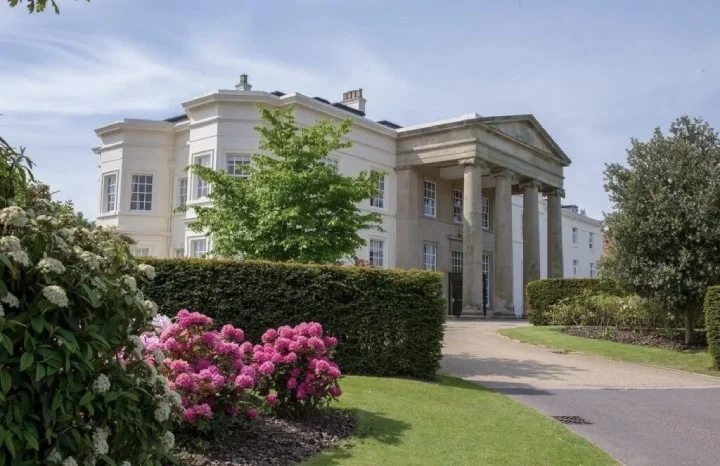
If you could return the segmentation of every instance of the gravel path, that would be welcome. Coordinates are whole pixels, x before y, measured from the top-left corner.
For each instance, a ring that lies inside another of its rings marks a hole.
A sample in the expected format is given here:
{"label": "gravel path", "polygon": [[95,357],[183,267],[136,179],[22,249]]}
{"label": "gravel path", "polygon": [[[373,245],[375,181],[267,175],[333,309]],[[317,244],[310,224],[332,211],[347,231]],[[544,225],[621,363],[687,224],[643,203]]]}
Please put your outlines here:
{"label": "gravel path", "polygon": [[512,322],[452,321],[447,324],[442,367],[444,371],[502,392],[551,416],[580,416],[591,424],[568,427],[602,447],[622,463],[631,466],[717,465],[720,461],[720,443],[716,439],[720,418],[720,378],[699,375],[612,360],[605,358],[574,353],[558,353],[548,348],[517,342],[496,333],[500,328],[528,324]]}

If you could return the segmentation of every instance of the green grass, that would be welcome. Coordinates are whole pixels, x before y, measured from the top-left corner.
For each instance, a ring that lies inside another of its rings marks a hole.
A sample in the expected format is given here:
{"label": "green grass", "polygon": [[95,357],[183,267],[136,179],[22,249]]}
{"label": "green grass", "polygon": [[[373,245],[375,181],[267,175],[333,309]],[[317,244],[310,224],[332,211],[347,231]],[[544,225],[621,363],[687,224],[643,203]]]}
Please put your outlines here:
{"label": "green grass", "polygon": [[338,407],[354,411],[358,422],[356,434],[336,447],[321,453],[308,460],[305,465],[524,465],[615,465],[615,461],[601,450],[555,421],[505,396],[461,379],[442,375],[435,383],[404,379],[378,378],[352,376],[343,378],[342,384],[344,392]]}
{"label": "green grass", "polygon": [[707,375],[720,376],[720,372],[711,369],[712,363],[711,356],[706,352],[685,352],[653,347],[612,342],[568,335],[559,331],[557,327],[538,327],[523,327],[504,329],[499,332],[503,335],[524,342],[618,359],[631,362],[643,363]]}

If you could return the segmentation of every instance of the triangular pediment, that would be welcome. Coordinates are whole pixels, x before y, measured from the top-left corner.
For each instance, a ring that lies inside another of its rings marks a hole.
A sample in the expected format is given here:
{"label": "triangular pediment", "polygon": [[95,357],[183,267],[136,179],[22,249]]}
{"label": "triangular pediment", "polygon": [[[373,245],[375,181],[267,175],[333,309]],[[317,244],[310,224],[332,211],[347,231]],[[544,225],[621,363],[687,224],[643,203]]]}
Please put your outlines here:
{"label": "triangular pediment", "polygon": [[565,166],[569,165],[571,161],[539,123],[532,115],[514,115],[510,116],[482,117],[482,123],[506,135],[515,140],[530,146],[555,158]]}

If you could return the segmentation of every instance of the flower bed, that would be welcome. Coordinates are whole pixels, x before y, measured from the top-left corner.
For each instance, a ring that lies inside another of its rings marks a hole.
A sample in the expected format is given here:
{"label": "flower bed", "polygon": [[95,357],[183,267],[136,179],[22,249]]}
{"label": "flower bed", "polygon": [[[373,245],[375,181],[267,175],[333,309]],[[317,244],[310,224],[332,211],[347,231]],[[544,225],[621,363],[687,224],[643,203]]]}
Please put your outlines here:
{"label": "flower bed", "polygon": [[625,343],[644,346],[650,346],[682,351],[693,350],[704,351],[707,347],[704,336],[701,331],[696,334],[697,341],[687,346],[684,342],[684,334],[679,330],[670,333],[658,330],[651,330],[640,332],[631,330],[619,329],[615,327],[568,327],[561,330],[569,335],[593,339],[599,339],[621,343]]}

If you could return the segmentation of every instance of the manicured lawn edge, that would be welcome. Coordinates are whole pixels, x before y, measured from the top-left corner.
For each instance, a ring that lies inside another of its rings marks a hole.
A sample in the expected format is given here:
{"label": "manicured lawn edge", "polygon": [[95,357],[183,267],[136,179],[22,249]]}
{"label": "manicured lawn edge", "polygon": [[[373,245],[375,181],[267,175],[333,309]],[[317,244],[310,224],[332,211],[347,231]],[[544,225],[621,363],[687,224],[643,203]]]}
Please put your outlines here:
{"label": "manicured lawn edge", "polygon": [[509,338],[522,342],[580,353],[604,357],[611,359],[698,374],[713,377],[720,377],[720,372],[711,369],[712,363],[710,355],[706,352],[684,352],[652,347],[585,338],[576,336],[567,335],[559,331],[559,327],[534,326],[502,329],[498,333]]}
{"label": "manicured lawn edge", "polygon": [[408,379],[352,376],[343,378],[342,383],[344,393],[336,407],[353,411],[356,415],[358,427],[354,435],[337,446],[316,455],[305,462],[305,466],[382,464],[387,466],[404,464],[423,465],[451,464],[464,465],[507,465],[526,464],[556,466],[571,465],[600,466],[617,464],[606,452],[550,418],[508,397],[470,382],[442,374],[435,383]]}

